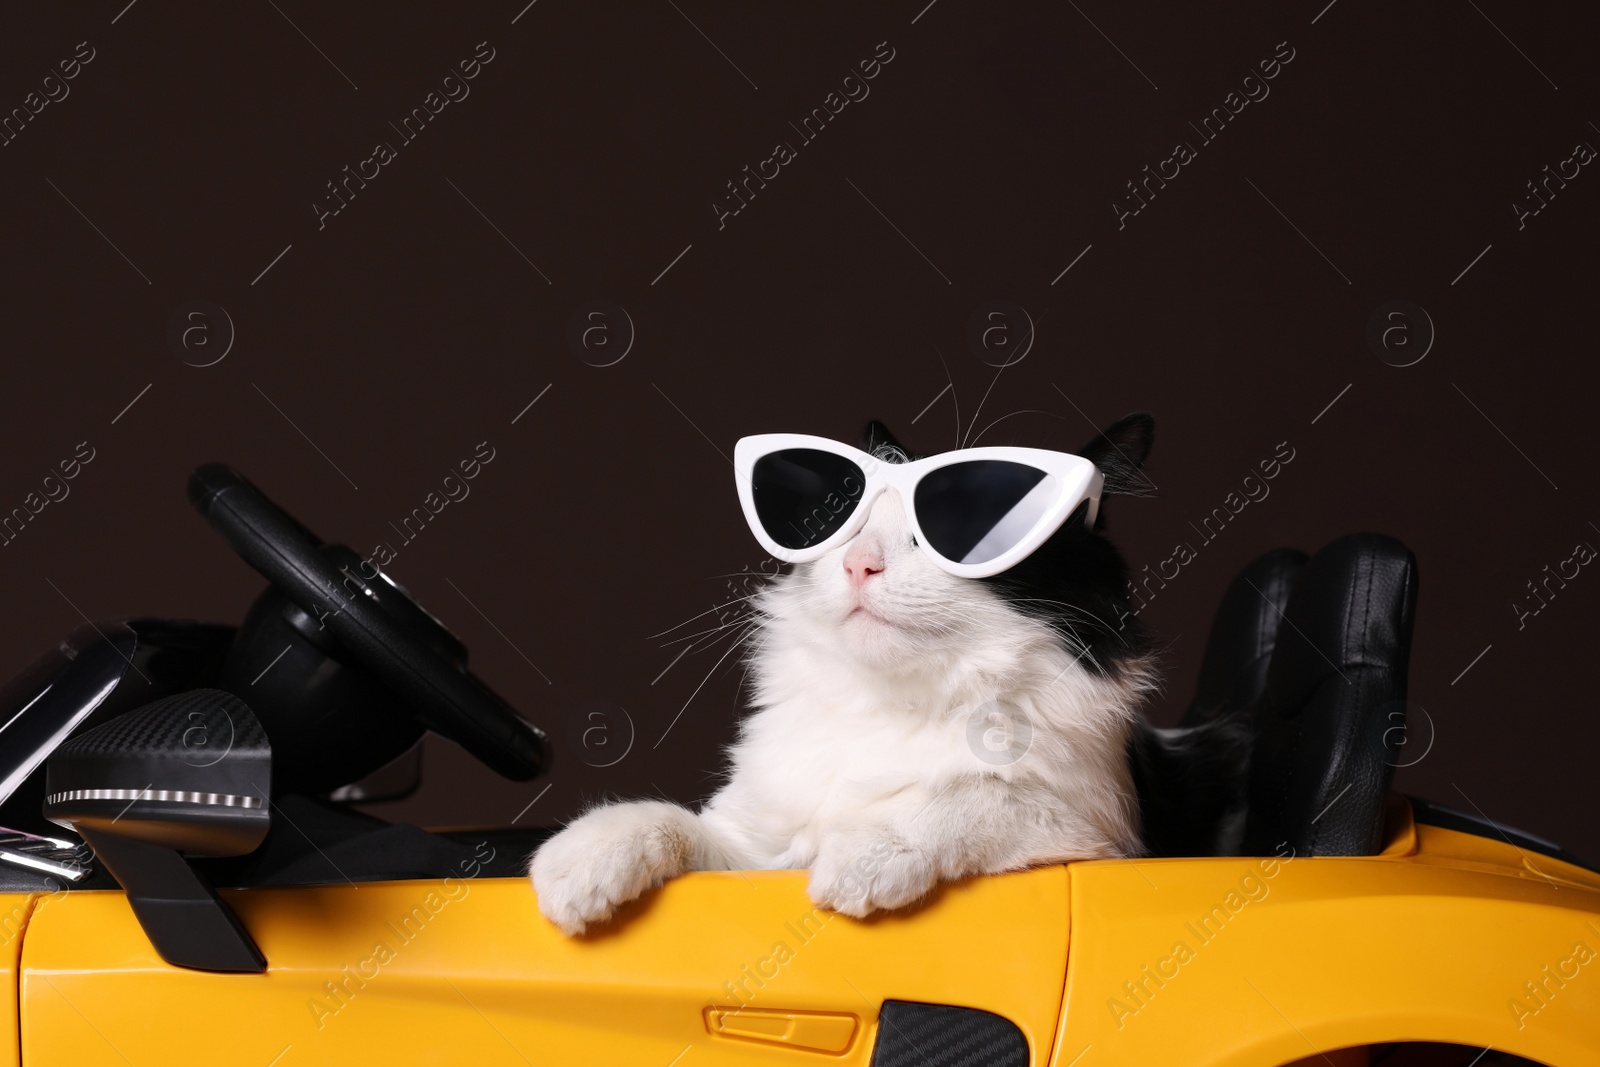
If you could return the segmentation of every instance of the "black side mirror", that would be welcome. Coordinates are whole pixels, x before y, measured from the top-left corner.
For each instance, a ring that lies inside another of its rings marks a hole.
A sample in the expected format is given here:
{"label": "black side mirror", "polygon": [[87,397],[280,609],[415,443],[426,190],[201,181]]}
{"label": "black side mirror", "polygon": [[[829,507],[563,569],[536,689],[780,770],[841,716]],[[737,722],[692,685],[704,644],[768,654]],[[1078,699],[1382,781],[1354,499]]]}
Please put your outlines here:
{"label": "black side mirror", "polygon": [[250,708],[237,697],[217,689],[201,689],[153,702],[68,740],[48,758],[45,817],[77,832],[120,884],[155,950],[170,964],[194,969],[227,972],[262,972],[267,963],[241,922],[183,855],[207,857],[238,856],[255,850],[270,826],[271,751],[266,734]]}

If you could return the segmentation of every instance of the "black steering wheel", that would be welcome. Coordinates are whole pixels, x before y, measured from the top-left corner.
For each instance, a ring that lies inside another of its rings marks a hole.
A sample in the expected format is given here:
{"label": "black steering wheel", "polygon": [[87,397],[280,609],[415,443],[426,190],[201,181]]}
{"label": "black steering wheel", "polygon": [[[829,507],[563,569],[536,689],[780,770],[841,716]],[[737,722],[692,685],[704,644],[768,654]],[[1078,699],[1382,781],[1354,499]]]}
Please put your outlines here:
{"label": "black steering wheel", "polygon": [[464,654],[451,658],[443,650],[461,650],[458,640],[396,584],[349,549],[324,544],[241,475],[223,463],[198,466],[188,481],[189,500],[244,560],[330,635],[340,651],[368,671],[412,709],[420,723],[458,744],[495,771],[513,780],[527,780],[548,769],[549,752],[546,734],[520,717],[507,702],[464,668]]}

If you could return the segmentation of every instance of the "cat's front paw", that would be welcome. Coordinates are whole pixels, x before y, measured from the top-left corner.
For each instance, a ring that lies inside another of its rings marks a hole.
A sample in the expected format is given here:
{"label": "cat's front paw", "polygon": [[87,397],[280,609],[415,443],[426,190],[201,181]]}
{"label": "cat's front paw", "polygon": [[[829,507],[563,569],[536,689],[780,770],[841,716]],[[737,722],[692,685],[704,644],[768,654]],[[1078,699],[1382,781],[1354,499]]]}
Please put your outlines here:
{"label": "cat's front paw", "polygon": [[604,806],[581,817],[542,845],[531,861],[529,871],[540,911],[569,937],[584,933],[589,924],[611,919],[617,907],[691,868],[694,852],[694,815],[682,808],[665,803],[645,802]]}
{"label": "cat's front paw", "polygon": [[938,875],[932,859],[883,832],[851,831],[824,837],[811,870],[808,889],[810,899],[818,906],[859,918],[876,911],[899,908],[919,900],[937,885]]}

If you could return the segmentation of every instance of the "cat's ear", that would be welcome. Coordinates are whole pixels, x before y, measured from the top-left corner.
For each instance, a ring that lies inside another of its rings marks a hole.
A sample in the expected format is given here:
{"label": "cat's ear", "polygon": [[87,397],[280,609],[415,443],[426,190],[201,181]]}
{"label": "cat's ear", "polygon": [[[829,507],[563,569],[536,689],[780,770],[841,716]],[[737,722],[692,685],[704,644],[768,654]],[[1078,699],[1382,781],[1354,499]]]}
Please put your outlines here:
{"label": "cat's ear", "polygon": [[1104,430],[1077,453],[1093,461],[1105,477],[1103,493],[1143,496],[1154,496],[1154,484],[1140,472],[1153,444],[1154,420],[1148,413],[1136,412],[1123,417]]}
{"label": "cat's ear", "polygon": [[864,428],[862,449],[869,454],[882,458],[899,462],[909,458],[910,454],[881,421],[872,419]]}

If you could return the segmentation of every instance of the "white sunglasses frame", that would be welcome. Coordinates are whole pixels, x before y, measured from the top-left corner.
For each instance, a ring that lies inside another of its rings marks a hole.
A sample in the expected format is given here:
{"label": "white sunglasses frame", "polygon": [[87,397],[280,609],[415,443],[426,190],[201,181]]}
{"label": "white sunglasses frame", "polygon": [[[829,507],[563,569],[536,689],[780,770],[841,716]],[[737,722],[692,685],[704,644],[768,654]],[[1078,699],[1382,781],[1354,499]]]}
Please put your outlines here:
{"label": "white sunglasses frame", "polygon": [[[736,443],[733,460],[739,497],[749,526],[762,546],[778,560],[797,564],[815,560],[857,535],[867,522],[875,499],[888,487],[898,491],[908,523],[921,550],[943,570],[958,577],[981,578],[1001,573],[1025,559],[1054,534],[1084,500],[1090,501],[1085,525],[1094,527],[1105,478],[1091,460],[1077,455],[1041,449],[1003,446],[986,446],[957,450],[899,464],[881,460],[864,451],[827,438],[801,434],[773,433],[743,437]],[[1030,465],[1057,479],[1062,488],[1056,499],[1023,539],[993,559],[971,565],[950,559],[937,552],[924,535],[915,513],[914,491],[921,479],[931,472],[958,463],[980,460],[1000,460]],[[763,456],[789,449],[813,449],[848,459],[860,468],[865,478],[864,488],[845,524],[829,537],[796,550],[781,546],[764,529],[754,503],[753,468]]]}

